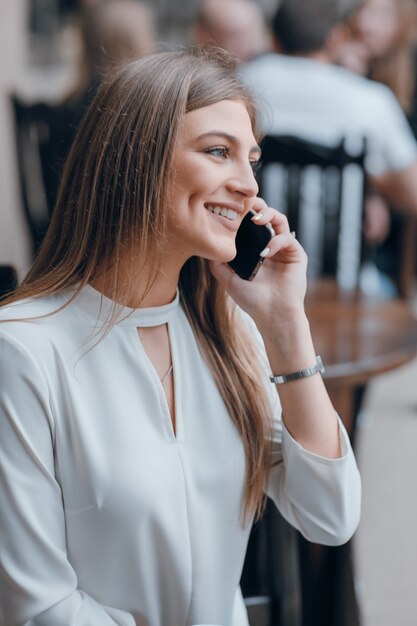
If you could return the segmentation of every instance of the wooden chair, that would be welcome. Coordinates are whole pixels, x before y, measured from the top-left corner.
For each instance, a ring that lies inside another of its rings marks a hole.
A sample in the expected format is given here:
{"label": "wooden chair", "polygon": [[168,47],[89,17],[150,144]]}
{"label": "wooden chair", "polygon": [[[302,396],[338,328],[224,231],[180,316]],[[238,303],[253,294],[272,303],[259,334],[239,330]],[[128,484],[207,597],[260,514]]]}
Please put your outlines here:
{"label": "wooden chair", "polygon": [[334,276],[341,287],[348,290],[357,287],[361,266],[365,252],[362,230],[366,184],[366,177],[364,169],[365,141],[361,138],[342,141],[334,147],[328,147],[294,137],[267,135],[262,143],[262,164],[259,178],[261,194],[267,202],[287,215],[291,229],[295,231],[309,258],[308,274],[310,279],[326,276]]}
{"label": "wooden chair", "polygon": [[[336,277],[340,287],[350,289],[357,286],[358,270],[365,259],[370,259],[376,253],[380,259],[381,250],[373,250],[364,241],[359,228],[362,218],[364,201],[367,191],[367,182],[364,170],[366,143],[360,139],[340,142],[336,147],[329,147],[288,136],[275,136],[267,135],[263,143],[263,156],[260,177],[261,193],[269,203],[288,215],[291,226],[307,251],[309,258],[309,277],[314,279],[325,276]],[[416,284],[417,258],[417,220],[415,216],[398,213],[394,208],[392,230],[387,243],[382,244],[382,251],[388,245],[392,246],[391,254],[395,269],[389,273],[399,295],[404,298],[411,298]]]}
{"label": "wooden chair", "polygon": [[49,106],[42,104],[26,105],[18,97],[14,96],[11,99],[15,121],[15,132],[18,173],[23,207],[26,220],[32,240],[33,252],[35,253],[41,242],[48,225],[50,217],[50,210],[46,188],[45,171],[45,161],[50,139],[50,127]]}
{"label": "wooden chair", "polygon": [[32,103],[23,102],[17,95],[11,95],[11,103],[14,114],[17,162],[22,201],[25,216],[32,239],[33,247],[33,254],[37,251],[49,224],[51,214],[55,203],[59,180],[65,159],[73,139],[75,129],[78,119],[70,107],[52,105],[44,102]]}
{"label": "wooden chair", "polygon": [[296,531],[282,518],[272,501],[268,501],[261,521],[254,525],[251,534],[241,581],[241,586],[245,601],[251,626],[301,626],[300,573],[298,563],[298,548]]}
{"label": "wooden chair", "polygon": [[410,299],[414,292],[416,285],[417,261],[417,218],[413,215],[401,216],[401,228],[400,239],[398,248],[399,256],[398,254],[399,262],[397,266],[397,273],[395,277],[397,289],[400,296],[406,299]]}

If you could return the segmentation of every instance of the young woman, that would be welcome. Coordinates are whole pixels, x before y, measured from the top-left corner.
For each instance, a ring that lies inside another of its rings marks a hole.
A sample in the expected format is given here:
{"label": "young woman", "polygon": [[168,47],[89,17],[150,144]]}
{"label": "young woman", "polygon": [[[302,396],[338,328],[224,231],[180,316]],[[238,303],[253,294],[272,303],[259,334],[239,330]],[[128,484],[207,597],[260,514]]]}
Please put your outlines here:
{"label": "young woman", "polygon": [[[360,479],[348,438],[326,394],[303,307],[306,284],[306,255],[290,231],[285,217],[255,197],[258,190],[253,171],[260,157],[252,97],[235,76],[231,62],[221,51],[163,52],[132,63],[98,91],[69,156],[51,226],[38,256],[24,283],[1,310],[0,337],[0,622],[9,626],[104,626],[111,625],[185,626],[198,623],[240,626],[249,624],[238,585],[252,520],[262,509],[265,493],[272,497],[284,516],[310,540],[333,545],[347,541],[359,523]],[[270,224],[276,232],[264,254],[265,262],[254,281],[243,281],[224,264],[235,256],[235,233],[250,207],[257,213],[255,224]],[[269,376],[295,373],[294,380],[274,385]]]}
{"label": "young woman", "polygon": [[406,114],[410,115],[413,111],[416,91],[416,42],[417,8],[415,0],[363,0],[352,19],[352,25],[356,40],[364,46],[368,57],[368,67],[365,73],[371,78],[380,82],[391,88]]}

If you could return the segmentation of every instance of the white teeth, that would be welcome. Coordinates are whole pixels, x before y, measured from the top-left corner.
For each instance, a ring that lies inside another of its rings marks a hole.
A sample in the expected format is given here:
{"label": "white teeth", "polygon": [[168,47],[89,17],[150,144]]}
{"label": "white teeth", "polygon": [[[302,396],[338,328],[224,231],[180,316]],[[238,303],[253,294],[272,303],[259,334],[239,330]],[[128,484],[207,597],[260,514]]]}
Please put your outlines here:
{"label": "white teeth", "polygon": [[231,209],[223,208],[219,206],[206,205],[206,207],[209,211],[218,215],[220,215],[232,221],[236,220],[238,213],[235,211]]}

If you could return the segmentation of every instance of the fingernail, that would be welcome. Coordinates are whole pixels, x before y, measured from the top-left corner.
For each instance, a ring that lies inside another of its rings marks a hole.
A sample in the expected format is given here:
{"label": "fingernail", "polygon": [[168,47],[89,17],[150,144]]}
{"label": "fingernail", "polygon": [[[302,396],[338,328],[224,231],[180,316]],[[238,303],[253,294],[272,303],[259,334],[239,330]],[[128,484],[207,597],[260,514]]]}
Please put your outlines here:
{"label": "fingernail", "polygon": [[268,248],[267,246],[265,249],[260,252],[260,257],[265,257],[269,254],[270,250],[269,246]]}
{"label": "fingernail", "polygon": [[258,213],[252,217],[252,221],[256,221],[260,219],[263,215],[263,213],[261,212],[259,213]]}
{"label": "fingernail", "polygon": [[296,238],[296,233],[295,231],[291,231],[291,233],[290,233],[295,240]]}

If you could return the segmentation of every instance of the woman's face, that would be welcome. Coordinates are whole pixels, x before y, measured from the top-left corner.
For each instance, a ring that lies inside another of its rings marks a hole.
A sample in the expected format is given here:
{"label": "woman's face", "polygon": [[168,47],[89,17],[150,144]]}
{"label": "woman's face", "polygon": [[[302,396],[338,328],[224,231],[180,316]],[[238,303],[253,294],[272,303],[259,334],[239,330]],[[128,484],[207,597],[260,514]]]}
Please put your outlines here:
{"label": "woman's face", "polygon": [[357,14],[355,22],[357,31],[359,36],[365,44],[371,57],[378,58],[387,54],[396,46],[401,30],[401,20],[400,11],[396,0],[364,0]]}
{"label": "woman's face", "polygon": [[248,201],[256,196],[258,189],[253,170],[260,156],[260,149],[254,137],[248,112],[244,104],[237,100],[224,100],[196,110],[184,115],[177,145],[174,152],[175,181],[170,200],[171,217],[168,235],[168,252],[181,262],[194,255],[213,260],[228,261],[236,255],[235,240],[236,232],[249,206]]}

